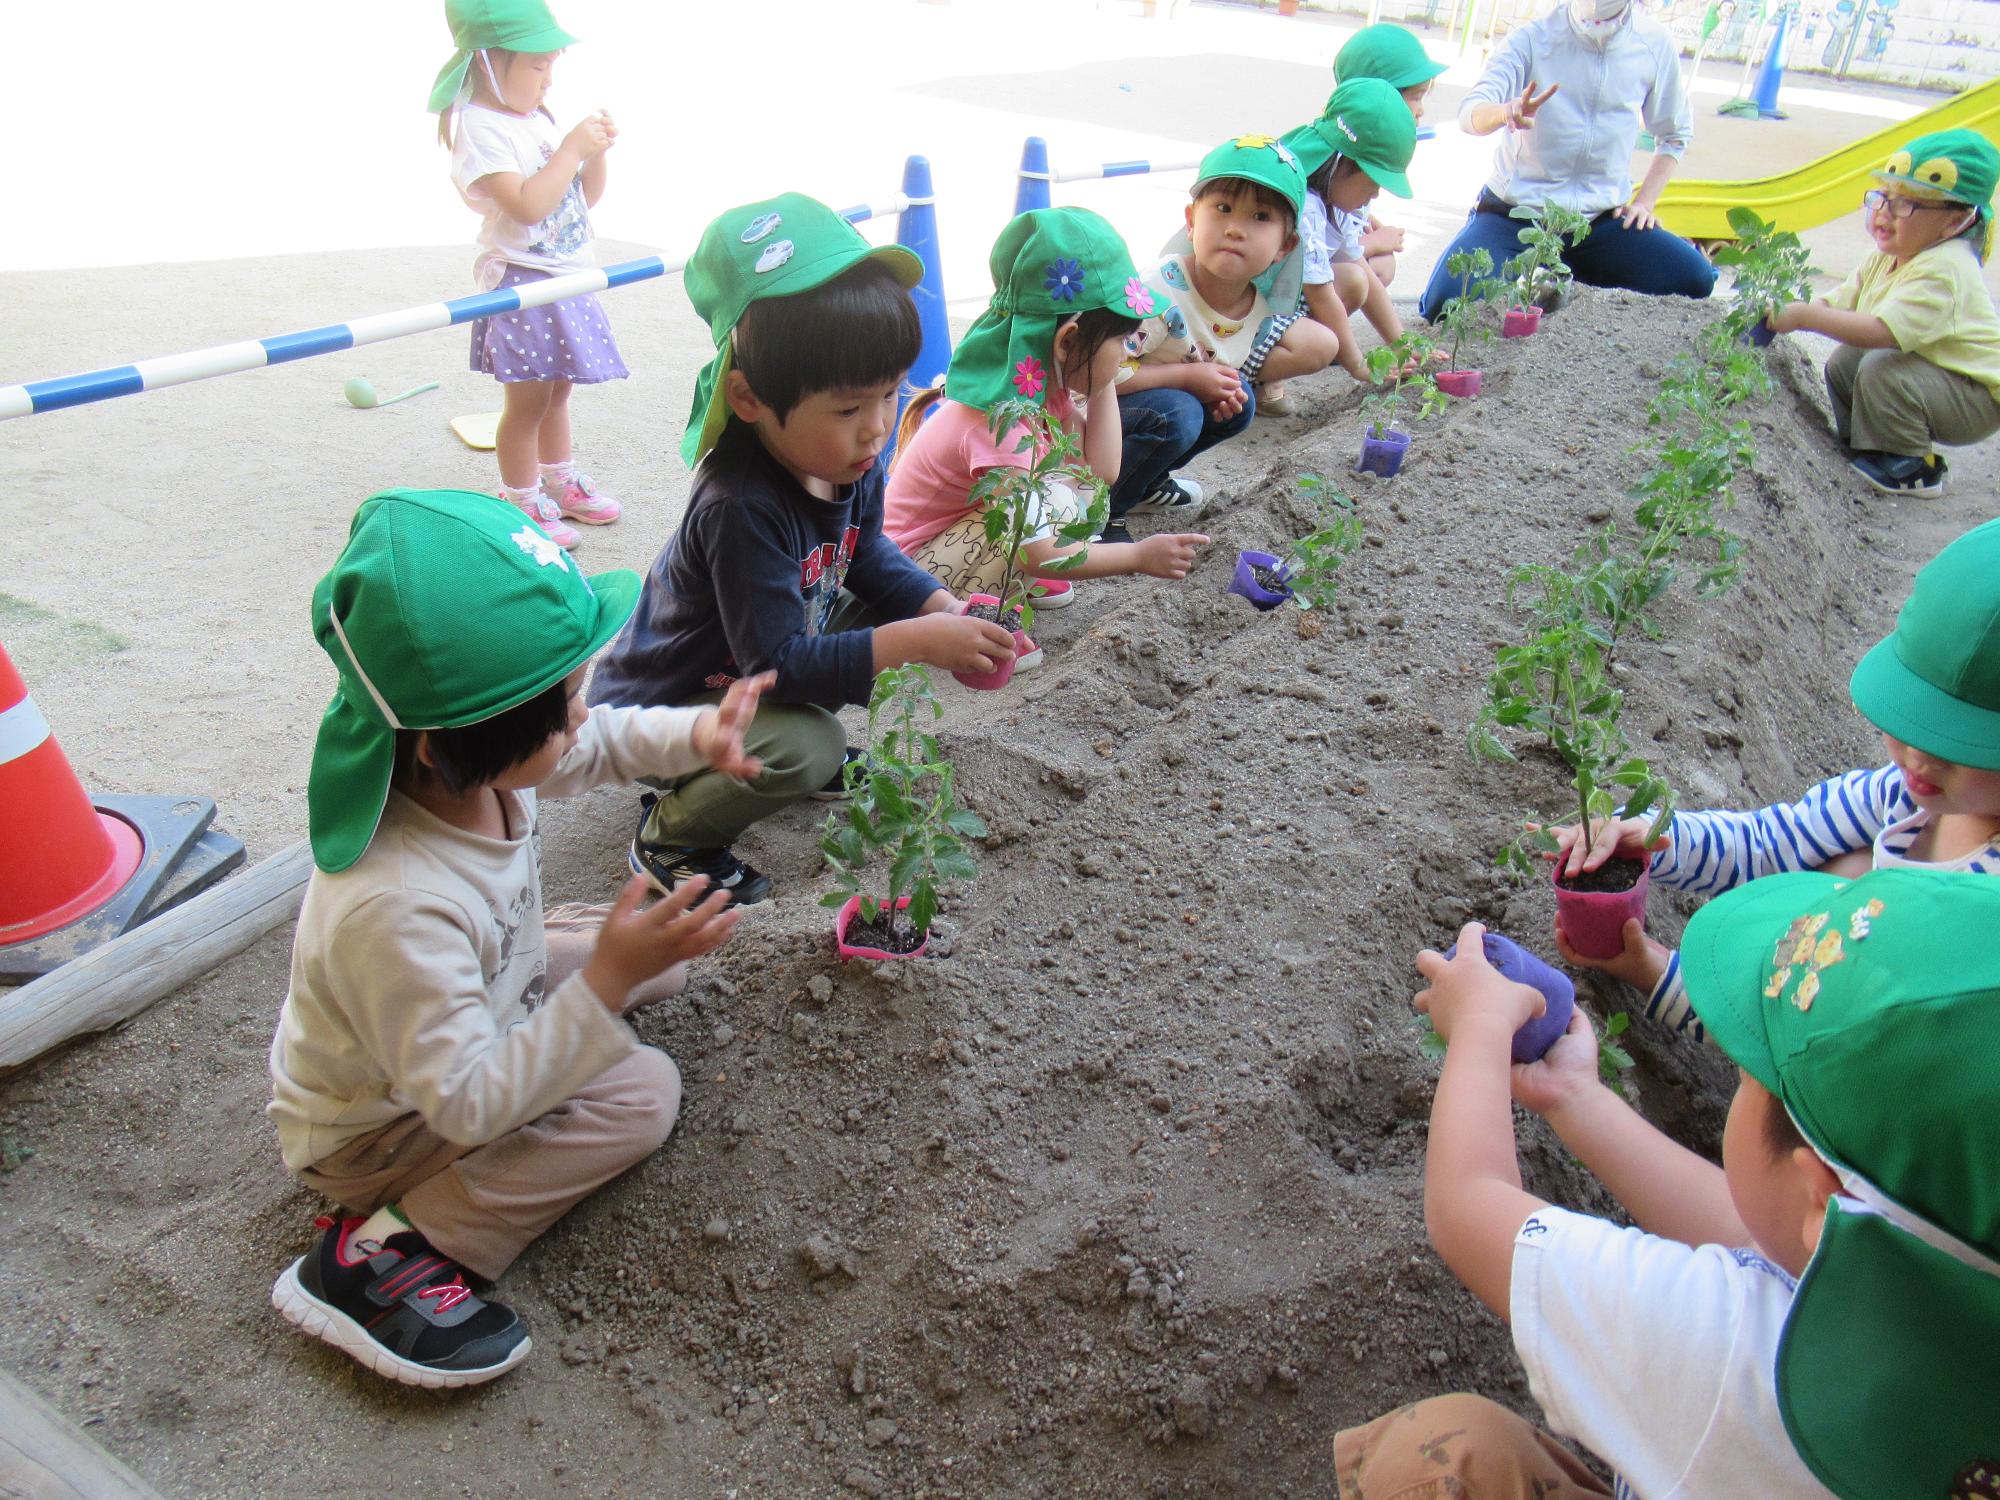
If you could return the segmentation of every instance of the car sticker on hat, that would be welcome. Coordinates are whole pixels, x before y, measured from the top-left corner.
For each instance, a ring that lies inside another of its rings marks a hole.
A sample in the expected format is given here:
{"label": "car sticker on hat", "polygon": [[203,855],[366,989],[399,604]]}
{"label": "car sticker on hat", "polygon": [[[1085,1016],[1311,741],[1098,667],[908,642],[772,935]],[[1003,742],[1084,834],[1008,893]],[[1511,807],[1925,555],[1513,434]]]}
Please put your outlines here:
{"label": "car sticker on hat", "polygon": [[519,531],[512,534],[510,538],[523,553],[534,558],[540,566],[556,565],[563,572],[570,570],[566,552],[542,532],[524,524]]}
{"label": "car sticker on hat", "polygon": [[740,234],[740,242],[747,245],[756,243],[770,234],[782,223],[782,215],[776,212],[770,212],[757,216]]}
{"label": "car sticker on hat", "polygon": [[1273,141],[1271,145],[1273,150],[1280,160],[1289,165],[1302,167],[1293,151],[1280,141]]}
{"label": "car sticker on hat", "polygon": [[[1831,912],[1796,918],[1778,943],[1772,960],[1776,966],[1763,992],[1767,998],[1780,1001],[1798,969],[1805,968],[1790,1001],[1801,1011],[1809,1010],[1822,986],[1821,972],[1845,961],[1847,956],[1840,928],[1825,931]],[[1855,909],[1849,932],[1858,941],[1868,936],[1871,918],[1880,914],[1884,903],[1874,898],[1864,907]]]}
{"label": "car sticker on hat", "polygon": [[754,269],[756,273],[766,273],[780,268],[792,258],[795,248],[793,241],[787,239],[774,242],[763,251],[755,264]]}

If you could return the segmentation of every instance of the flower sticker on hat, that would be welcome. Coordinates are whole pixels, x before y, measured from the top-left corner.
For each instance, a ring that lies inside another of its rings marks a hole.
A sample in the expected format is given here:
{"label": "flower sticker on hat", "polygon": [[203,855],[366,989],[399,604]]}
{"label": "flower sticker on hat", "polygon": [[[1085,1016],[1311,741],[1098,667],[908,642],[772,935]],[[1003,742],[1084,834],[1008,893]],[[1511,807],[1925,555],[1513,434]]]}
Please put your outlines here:
{"label": "flower sticker on hat", "polygon": [[782,215],[776,212],[768,212],[753,219],[740,235],[740,242],[746,245],[754,244],[766,237],[782,223]]}
{"label": "flower sticker on hat", "polygon": [[1037,396],[1043,391],[1045,372],[1044,367],[1032,355],[1023,359],[1014,367],[1012,382],[1018,393],[1024,397],[1032,398]]}
{"label": "flower sticker on hat", "polygon": [[793,241],[786,239],[774,242],[761,253],[754,266],[754,271],[761,274],[780,268],[792,258],[795,248]]}
{"label": "flower sticker on hat", "polygon": [[1045,289],[1052,300],[1064,303],[1073,302],[1082,290],[1083,280],[1083,271],[1078,261],[1071,258],[1059,258],[1050,262],[1045,268]]}
{"label": "flower sticker on hat", "polygon": [[1135,316],[1144,317],[1149,315],[1154,311],[1155,300],[1152,292],[1138,276],[1129,277],[1124,288],[1125,304]]}

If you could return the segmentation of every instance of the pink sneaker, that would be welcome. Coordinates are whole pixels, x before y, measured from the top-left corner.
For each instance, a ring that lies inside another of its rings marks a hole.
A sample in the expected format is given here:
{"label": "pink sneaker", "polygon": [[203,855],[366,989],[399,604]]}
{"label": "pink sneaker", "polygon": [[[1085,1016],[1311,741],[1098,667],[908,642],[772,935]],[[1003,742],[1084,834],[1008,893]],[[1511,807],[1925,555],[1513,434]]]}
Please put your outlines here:
{"label": "pink sneaker", "polygon": [[609,524],[618,521],[623,509],[616,500],[598,491],[589,476],[579,471],[562,486],[561,491],[552,497],[562,517],[592,525]]}
{"label": "pink sneaker", "polygon": [[574,548],[580,540],[579,533],[563,521],[561,513],[555,503],[539,492],[527,500],[519,500],[503,492],[497,497],[520,508],[535,521],[550,539],[566,549]]}
{"label": "pink sneaker", "polygon": [[1030,602],[1036,613],[1046,609],[1066,607],[1074,601],[1073,586],[1068,580],[1042,579],[1033,584],[1030,593]]}

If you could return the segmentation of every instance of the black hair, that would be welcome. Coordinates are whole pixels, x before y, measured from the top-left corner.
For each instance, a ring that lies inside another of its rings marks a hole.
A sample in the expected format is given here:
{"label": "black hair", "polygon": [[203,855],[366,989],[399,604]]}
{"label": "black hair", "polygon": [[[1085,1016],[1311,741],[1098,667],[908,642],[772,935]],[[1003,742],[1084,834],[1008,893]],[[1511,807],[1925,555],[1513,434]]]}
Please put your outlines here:
{"label": "black hair", "polygon": [[[1089,309],[1075,316],[1076,341],[1072,354],[1072,365],[1058,373],[1066,380],[1074,368],[1088,372],[1091,363],[1105,344],[1114,339],[1123,340],[1138,328],[1140,320],[1120,310],[1100,307]],[[1095,395],[1095,391],[1084,391],[1083,396]]]}
{"label": "black hair", "polygon": [[1210,197],[1225,196],[1232,200],[1248,195],[1258,207],[1282,216],[1288,234],[1296,232],[1298,212],[1291,202],[1276,190],[1262,183],[1243,178],[1216,176],[1199,183],[1191,196],[1197,202]]}
{"label": "black hair", "polygon": [[1329,158],[1325,164],[1308,179],[1308,189],[1321,199],[1322,203],[1332,205],[1332,189],[1341,165],[1347,162],[1351,172],[1357,173],[1366,171],[1360,165],[1341,155],[1335,154]]}
{"label": "black hair", "polygon": [[1770,1104],[1764,1123],[1766,1142],[1774,1158],[1779,1161],[1788,1161],[1796,1149],[1810,1146],[1777,1095],[1770,1095]]}
{"label": "black hair", "polygon": [[799,294],[750,302],[734,330],[734,365],[744,376],[757,400],[775,411],[781,426],[805,398],[824,391],[863,390],[896,382],[913,366],[922,346],[922,329],[915,305],[890,268],[873,258],[861,261],[824,285]]}
{"label": "black hair", "polygon": [[[406,785],[432,775],[453,795],[461,795],[493,781],[514,766],[530,758],[568,726],[570,688],[567,676],[517,706],[467,726],[426,730],[397,729],[391,785]],[[419,734],[428,734],[431,765],[425,766],[415,755]]]}

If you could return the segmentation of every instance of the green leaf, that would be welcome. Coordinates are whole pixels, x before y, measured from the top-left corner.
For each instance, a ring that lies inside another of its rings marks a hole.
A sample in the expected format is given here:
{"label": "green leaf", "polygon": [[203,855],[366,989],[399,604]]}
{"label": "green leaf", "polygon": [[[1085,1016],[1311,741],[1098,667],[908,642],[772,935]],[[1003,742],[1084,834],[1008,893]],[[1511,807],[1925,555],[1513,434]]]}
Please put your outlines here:
{"label": "green leaf", "polygon": [[960,808],[948,815],[945,821],[947,826],[960,835],[972,838],[984,837],[987,832],[987,826],[977,814]]}

